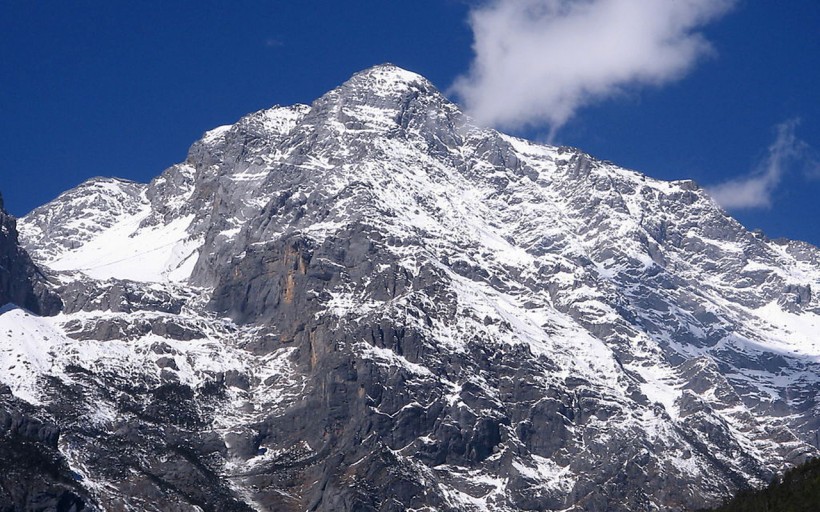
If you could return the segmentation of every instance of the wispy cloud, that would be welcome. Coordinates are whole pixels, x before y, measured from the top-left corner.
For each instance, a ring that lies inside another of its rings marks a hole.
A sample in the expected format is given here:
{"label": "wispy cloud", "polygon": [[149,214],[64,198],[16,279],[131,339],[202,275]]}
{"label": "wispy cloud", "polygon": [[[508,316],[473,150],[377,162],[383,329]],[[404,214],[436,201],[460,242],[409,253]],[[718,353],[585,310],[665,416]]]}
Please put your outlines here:
{"label": "wispy cloud", "polygon": [[820,158],[816,149],[806,145],[805,150],[806,155],[804,158],[805,162],[804,169],[805,167],[804,173],[807,178],[815,180],[820,179]]}
{"label": "wispy cloud", "polygon": [[817,162],[810,156],[810,149],[808,145],[796,137],[796,129],[799,123],[799,119],[792,119],[777,125],[775,141],[769,146],[767,156],[750,174],[707,188],[710,195],[727,210],[766,208],[772,207],[772,197],[783,178],[790,169],[802,166],[808,176],[818,168]]}
{"label": "wispy cloud", "polygon": [[475,118],[483,123],[509,129],[549,126],[552,134],[572,118],[581,107],[619,93],[630,86],[659,85],[681,78],[701,56],[711,53],[711,46],[696,30],[726,13],[736,0],[492,0],[472,10],[469,22],[474,33],[475,58],[468,73],[457,79],[452,88]]}

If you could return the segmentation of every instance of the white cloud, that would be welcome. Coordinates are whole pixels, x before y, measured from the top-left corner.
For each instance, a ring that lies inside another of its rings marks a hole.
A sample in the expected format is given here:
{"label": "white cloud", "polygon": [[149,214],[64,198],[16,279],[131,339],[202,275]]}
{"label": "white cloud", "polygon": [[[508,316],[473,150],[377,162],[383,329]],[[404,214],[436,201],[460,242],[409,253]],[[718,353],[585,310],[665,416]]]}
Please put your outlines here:
{"label": "white cloud", "polygon": [[767,156],[755,170],[748,175],[730,180],[712,187],[707,188],[708,193],[722,206],[728,210],[763,208],[769,208],[772,204],[772,196],[788,169],[796,164],[807,164],[807,168],[817,166],[807,159],[809,147],[795,136],[796,127],[799,123],[799,119],[792,119],[776,126],[776,140],[769,146]]}
{"label": "white cloud", "polygon": [[804,153],[803,157],[804,163],[804,175],[808,178],[814,180],[820,179],[820,158],[816,149],[804,144]]}
{"label": "white cloud", "polygon": [[696,29],[728,12],[736,0],[492,0],[471,11],[470,23],[474,33],[474,59],[469,73],[457,79],[452,89],[479,122],[509,129],[549,125],[552,134],[569,120],[580,107],[619,93],[629,86],[660,85],[682,77],[699,58],[711,51],[710,45]]}

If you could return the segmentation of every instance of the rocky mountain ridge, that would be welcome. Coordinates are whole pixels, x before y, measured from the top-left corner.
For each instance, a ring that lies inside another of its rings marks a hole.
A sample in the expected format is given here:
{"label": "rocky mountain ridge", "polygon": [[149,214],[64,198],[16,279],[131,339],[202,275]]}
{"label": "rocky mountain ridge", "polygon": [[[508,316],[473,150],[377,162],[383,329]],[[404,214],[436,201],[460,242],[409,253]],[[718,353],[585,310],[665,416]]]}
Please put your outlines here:
{"label": "rocky mountain ridge", "polygon": [[[476,126],[426,80],[388,64],[362,72],[309,106],[273,107],[211,131],[191,147],[187,159],[146,184],[95,178],[27,215],[20,223],[21,241],[37,263],[54,272],[63,313],[51,318],[24,316],[12,309],[0,316],[0,330],[9,333],[0,355],[27,371],[14,373],[9,388],[60,427],[59,450],[89,496],[87,507],[117,510],[683,510],[716,503],[739,487],[764,483],[779,467],[818,454],[820,359],[817,300],[812,291],[820,289],[820,250],[801,242],[773,241],[744,229],[692,182],[662,182],[595,159],[575,149],[539,145]],[[26,338],[33,349],[25,352],[10,341]]]}

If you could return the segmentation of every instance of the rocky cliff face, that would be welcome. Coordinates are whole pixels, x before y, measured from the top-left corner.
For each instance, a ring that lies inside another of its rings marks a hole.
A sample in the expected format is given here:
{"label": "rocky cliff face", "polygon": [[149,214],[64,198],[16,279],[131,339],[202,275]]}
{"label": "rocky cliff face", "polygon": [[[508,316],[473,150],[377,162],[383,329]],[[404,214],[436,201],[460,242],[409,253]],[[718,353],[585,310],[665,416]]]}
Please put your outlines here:
{"label": "rocky cliff face", "polygon": [[[19,391],[17,376],[29,370],[28,361],[8,357],[8,348],[25,341],[12,335],[10,330],[2,333],[3,364],[0,374],[0,458],[3,462],[0,477],[0,509],[77,511],[85,507],[86,492],[74,481],[70,468],[58,450],[59,427],[35,407],[14,396],[9,384]],[[19,246],[16,219],[5,212],[0,197],[0,315],[3,324],[16,314],[28,318],[31,314],[52,315],[59,313],[62,305],[58,296],[48,289],[45,275],[35,266],[26,252]],[[13,304],[19,304],[30,312],[21,311]]]}
{"label": "rocky cliff face", "polygon": [[593,158],[575,149],[537,145],[476,126],[422,77],[386,64],[358,74],[309,106],[274,107],[209,132],[191,147],[188,158],[147,184],[95,178],[31,213],[20,222],[23,243],[39,263],[59,273],[58,289],[66,310],[54,318],[23,316],[13,309],[0,316],[0,364],[27,363],[4,378],[13,393],[61,429],[56,453],[77,477],[86,508],[113,510],[684,510],[716,502],[737,488],[765,482],[776,469],[818,453],[820,346],[816,292],[820,287],[820,251],[805,243],[769,240],[740,226],[692,182],[661,182]]}
{"label": "rocky cliff face", "polygon": [[47,278],[37,266],[35,266],[27,252],[19,245],[16,219],[4,210],[2,197],[0,197],[0,307],[10,303],[14,303],[38,314],[47,315],[53,315],[59,312],[61,308],[60,298],[46,287]]}

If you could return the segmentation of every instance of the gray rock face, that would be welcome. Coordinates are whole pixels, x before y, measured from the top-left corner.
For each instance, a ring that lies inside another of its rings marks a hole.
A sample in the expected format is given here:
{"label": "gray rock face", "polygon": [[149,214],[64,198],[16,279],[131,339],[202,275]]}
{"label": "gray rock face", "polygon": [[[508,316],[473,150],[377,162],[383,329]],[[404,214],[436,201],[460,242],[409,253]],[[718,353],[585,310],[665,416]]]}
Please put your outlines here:
{"label": "gray rock face", "polygon": [[72,512],[96,510],[87,492],[71,471],[65,459],[58,450],[59,427],[36,418],[38,414],[32,407],[14,400],[7,389],[0,391],[0,458],[3,462],[3,470],[0,476],[0,502],[3,510],[50,510]]}
{"label": "gray rock face", "polygon": [[46,286],[47,278],[33,262],[25,250],[19,246],[16,219],[4,211],[2,197],[0,197],[0,306],[13,303],[39,314],[50,315],[58,313],[62,306],[59,297]]}
{"label": "gray rock face", "polygon": [[77,280],[70,282],[59,289],[59,293],[63,300],[64,305],[63,310],[66,314],[70,314],[79,312],[108,311],[115,313],[130,313],[138,311],[153,311],[171,314],[180,314],[185,301],[184,292],[169,293],[168,291],[147,285],[143,283],[120,280],[110,280],[101,282]]}
{"label": "gray rock face", "polygon": [[525,510],[610,511],[688,510],[717,502],[738,488],[765,483],[777,469],[819,453],[820,326],[820,251],[808,244],[772,239],[746,231],[692,182],[661,182],[567,148],[541,146],[477,127],[424,78],[386,64],[360,73],[308,106],[273,107],[207,133],[191,147],[187,159],[144,185],[105,179],[91,180],[22,219],[23,242],[39,262],[57,270],[65,313],[53,319],[0,315],[0,349],[13,338],[44,345],[39,352],[0,350],[1,364],[27,364],[31,372],[10,374],[8,387],[61,429],[57,450],[80,479],[85,504],[111,510]]}

